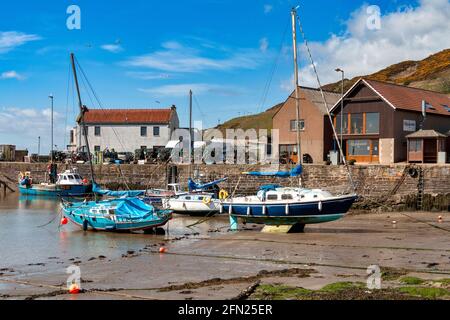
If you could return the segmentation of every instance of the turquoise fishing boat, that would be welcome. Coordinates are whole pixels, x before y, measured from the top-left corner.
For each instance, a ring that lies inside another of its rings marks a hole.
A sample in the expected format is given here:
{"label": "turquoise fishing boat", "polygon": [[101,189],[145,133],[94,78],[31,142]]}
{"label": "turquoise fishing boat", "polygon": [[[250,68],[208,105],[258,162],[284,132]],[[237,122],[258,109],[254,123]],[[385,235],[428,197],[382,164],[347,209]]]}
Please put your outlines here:
{"label": "turquoise fishing boat", "polygon": [[82,202],[61,202],[62,210],[65,217],[75,224],[81,227],[84,231],[91,230],[122,232],[128,232],[140,230],[144,231],[165,225],[172,217],[172,210],[160,210],[144,202],[138,198],[119,198],[110,200]]}

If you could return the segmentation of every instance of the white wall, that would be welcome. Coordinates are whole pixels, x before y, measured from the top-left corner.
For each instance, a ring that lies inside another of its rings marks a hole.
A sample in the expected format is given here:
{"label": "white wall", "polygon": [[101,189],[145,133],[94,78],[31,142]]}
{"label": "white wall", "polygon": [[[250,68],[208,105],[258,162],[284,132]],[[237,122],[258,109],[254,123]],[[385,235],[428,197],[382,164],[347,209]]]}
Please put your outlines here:
{"label": "white wall", "polygon": [[[153,125],[130,125],[127,124],[123,125],[87,125],[88,129],[88,139],[91,150],[91,152],[94,152],[94,147],[99,145],[101,151],[105,150],[106,148],[113,149],[118,152],[133,152],[143,146],[150,148],[157,146],[165,146],[170,139],[172,131],[169,124]],[[147,136],[141,138],[141,127],[143,126],[147,127]],[[153,127],[160,127],[160,132],[159,136],[153,136]],[[77,127],[76,134],[76,139],[75,143],[79,146],[79,127]],[[100,126],[100,136],[95,136],[95,126]],[[81,145],[84,145],[84,138],[82,135],[81,140]]]}

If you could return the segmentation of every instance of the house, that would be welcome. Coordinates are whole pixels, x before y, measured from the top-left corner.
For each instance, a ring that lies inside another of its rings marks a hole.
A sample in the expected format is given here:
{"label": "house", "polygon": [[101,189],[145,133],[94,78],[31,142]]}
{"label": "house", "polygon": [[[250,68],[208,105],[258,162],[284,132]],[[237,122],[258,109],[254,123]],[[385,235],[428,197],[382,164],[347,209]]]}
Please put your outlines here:
{"label": "house", "polygon": [[[136,149],[149,148],[161,148],[165,147],[171,137],[173,131],[179,127],[179,121],[175,105],[170,108],[164,109],[88,109],[84,116],[89,144],[91,148],[91,152],[109,150],[113,149],[117,152],[135,152]],[[84,138],[80,134],[80,124],[71,131],[71,148],[72,150],[85,145]]]}
{"label": "house", "polygon": [[[343,147],[347,160],[353,159],[357,162],[388,164],[407,161],[407,136],[421,129],[426,130],[435,130],[437,135],[450,131],[450,99],[447,95],[427,90],[409,87],[367,79],[360,79],[344,94],[343,114],[341,114],[341,99],[335,103],[331,111],[334,115],[334,124],[339,135],[341,119],[343,123]],[[332,133],[324,141],[324,145],[333,140]]]}
{"label": "house", "polygon": [[[299,87],[300,101],[300,115],[299,119],[300,131],[301,153],[314,163],[322,163],[326,160],[328,152],[333,146],[332,140],[326,139],[331,133],[331,125],[323,99],[320,90],[301,86]],[[279,135],[279,150],[281,158],[297,162],[297,146],[296,123],[296,113],[295,92],[293,92],[279,109],[273,116],[273,129],[278,129]],[[327,103],[327,107],[331,109],[341,96],[340,94],[324,91],[325,99]]]}

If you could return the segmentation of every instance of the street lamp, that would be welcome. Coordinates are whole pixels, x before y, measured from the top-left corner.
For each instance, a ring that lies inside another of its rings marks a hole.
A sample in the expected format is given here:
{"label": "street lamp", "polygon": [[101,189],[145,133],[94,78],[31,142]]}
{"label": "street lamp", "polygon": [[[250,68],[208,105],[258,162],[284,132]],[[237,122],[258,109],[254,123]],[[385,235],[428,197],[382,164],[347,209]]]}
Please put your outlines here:
{"label": "street lamp", "polygon": [[[344,99],[344,87],[345,71],[340,68],[335,69],[336,72],[340,72],[342,76],[341,85],[341,99],[340,126],[340,144],[342,149],[343,147],[343,119]],[[343,163],[343,159],[341,159],[341,163]]]}
{"label": "street lamp", "polygon": [[51,93],[48,97],[50,98],[51,102],[51,161],[53,164],[53,113],[54,105],[53,100],[54,102],[54,97]]}

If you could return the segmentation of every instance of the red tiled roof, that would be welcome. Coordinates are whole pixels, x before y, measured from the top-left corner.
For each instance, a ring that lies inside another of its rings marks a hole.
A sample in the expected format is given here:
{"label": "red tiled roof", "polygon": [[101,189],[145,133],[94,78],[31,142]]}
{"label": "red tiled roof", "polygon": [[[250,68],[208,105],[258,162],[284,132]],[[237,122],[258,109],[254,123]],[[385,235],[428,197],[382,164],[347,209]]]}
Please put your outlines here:
{"label": "red tiled roof", "polygon": [[154,124],[169,123],[172,117],[173,109],[167,109],[94,109],[89,109],[84,115],[84,120],[87,124],[91,123],[126,124],[124,123],[139,124]]}
{"label": "red tiled roof", "polygon": [[424,100],[433,107],[433,109],[427,108],[427,113],[444,115],[446,116],[450,116],[450,112],[444,106],[450,107],[450,99],[447,95],[427,90],[409,87],[388,83],[372,80],[364,79],[364,81],[375,90],[394,107],[400,109],[422,112],[422,101]]}

